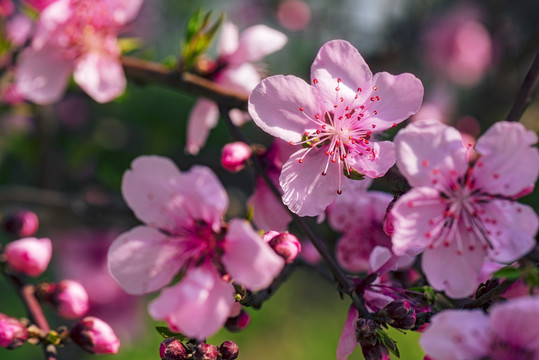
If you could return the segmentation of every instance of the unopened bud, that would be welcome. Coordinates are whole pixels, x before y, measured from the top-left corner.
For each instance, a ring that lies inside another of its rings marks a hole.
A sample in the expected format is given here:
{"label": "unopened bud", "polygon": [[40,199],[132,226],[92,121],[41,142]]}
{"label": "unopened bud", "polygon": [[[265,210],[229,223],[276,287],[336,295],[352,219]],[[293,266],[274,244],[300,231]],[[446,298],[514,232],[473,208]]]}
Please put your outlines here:
{"label": "unopened bud", "polygon": [[414,311],[412,311],[406,315],[401,319],[393,321],[390,325],[396,328],[406,330],[414,328],[414,327],[416,323],[416,315]]}
{"label": "unopened bud", "polygon": [[220,355],[223,360],[234,360],[238,357],[239,353],[239,348],[237,344],[231,341],[224,341],[220,346]]}
{"label": "unopened bud", "polygon": [[54,286],[54,290],[50,296],[51,302],[60,316],[69,319],[78,318],[83,316],[89,311],[89,297],[84,287],[78,282],[71,280],[62,280]]}
{"label": "unopened bud", "polygon": [[160,356],[162,360],[184,360],[188,358],[188,354],[187,350],[183,344],[179,341],[173,338],[167,338],[161,343],[159,351],[160,352]]}
{"label": "unopened bud", "polygon": [[73,341],[87,351],[96,354],[112,354],[117,353],[120,345],[120,341],[116,336],[111,327],[103,321],[97,318],[89,316],[82,319],[74,326],[70,333],[70,335]]}
{"label": "unopened bud", "polygon": [[244,329],[249,325],[250,321],[250,316],[246,311],[242,309],[239,315],[234,317],[229,317],[226,322],[225,326],[228,330],[232,332],[236,332],[240,331]]}
{"label": "unopened bud", "polygon": [[221,163],[224,168],[229,171],[233,172],[237,172],[241,170],[245,167],[246,162],[251,155],[251,148],[246,144],[242,142],[233,142],[225,145],[222,150]]}
{"label": "unopened bud", "polygon": [[373,346],[363,346],[362,348],[362,352],[364,356],[365,360],[382,360],[384,359],[384,355],[387,356],[389,355],[387,348],[380,344]]}
{"label": "unopened bud", "polygon": [[297,256],[301,251],[301,244],[297,238],[293,235],[287,232],[279,233],[271,231],[265,234],[264,234],[263,238],[272,248],[276,253],[284,259],[287,263],[291,263]]}
{"label": "unopened bud", "polygon": [[200,343],[197,347],[195,355],[195,359],[198,360],[216,360],[218,356],[218,351],[216,346],[204,343]]}
{"label": "unopened bud", "polygon": [[37,216],[34,212],[28,211],[19,211],[7,217],[6,218],[3,223],[3,226],[6,231],[18,237],[28,237],[33,235],[37,232],[39,225],[39,221]]}
{"label": "unopened bud", "polygon": [[52,244],[49,238],[39,238],[30,237],[14,241],[10,243],[6,246],[5,253],[7,262],[12,269],[18,272],[35,277],[41,275],[46,269],[50,261],[52,254]]}
{"label": "unopened bud", "polygon": [[405,317],[409,313],[414,311],[411,306],[409,302],[406,300],[399,299],[392,302],[385,306],[382,311],[391,319],[395,320],[399,320]]}
{"label": "unopened bud", "polygon": [[362,347],[369,346],[374,346],[378,341],[376,334],[377,328],[376,323],[371,319],[359,318],[356,323],[356,338],[359,344],[360,343]]}
{"label": "unopened bud", "polygon": [[19,320],[5,315],[0,313],[0,346],[9,349],[13,349],[18,347],[24,344],[28,337],[28,333],[26,327],[23,326]]}

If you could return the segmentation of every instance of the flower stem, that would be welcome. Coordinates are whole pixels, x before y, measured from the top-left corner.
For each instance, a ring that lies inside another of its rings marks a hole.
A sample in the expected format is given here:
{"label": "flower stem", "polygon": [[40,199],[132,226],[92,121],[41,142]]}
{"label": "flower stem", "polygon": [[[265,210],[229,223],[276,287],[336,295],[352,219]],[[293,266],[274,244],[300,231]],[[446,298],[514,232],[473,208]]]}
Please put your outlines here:
{"label": "flower stem", "polygon": [[525,77],[523,82],[518,92],[514,103],[506,119],[508,121],[519,121],[524,113],[526,108],[531,102],[531,93],[536,85],[539,78],[539,51],[535,57],[529,71]]}

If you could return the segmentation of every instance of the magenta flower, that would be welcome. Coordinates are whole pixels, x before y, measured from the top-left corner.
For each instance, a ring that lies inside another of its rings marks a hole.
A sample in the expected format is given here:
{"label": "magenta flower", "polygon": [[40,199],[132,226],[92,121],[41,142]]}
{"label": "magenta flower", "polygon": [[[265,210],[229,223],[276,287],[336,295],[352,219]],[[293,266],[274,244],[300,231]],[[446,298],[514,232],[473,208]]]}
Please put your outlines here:
{"label": "magenta flower", "polygon": [[54,289],[51,295],[51,300],[55,308],[59,315],[67,319],[72,319],[84,316],[88,311],[90,306],[89,303],[89,296],[85,289],[79,282],[72,280],[63,280],[54,285]]}
{"label": "magenta flower", "polygon": [[401,255],[406,252],[423,253],[422,268],[429,282],[436,290],[444,290],[447,295],[455,298],[469,296],[475,291],[483,262],[487,260],[509,263],[526,254],[535,245],[534,237],[539,226],[538,218],[531,207],[518,203],[513,200],[531,191],[539,173],[539,151],[533,146],[537,141],[537,135],[519,123],[498,122],[479,138],[474,148],[482,155],[470,166],[467,159],[467,147],[463,145],[462,138],[457,130],[441,123],[421,121],[410,125],[398,133],[395,139],[397,150],[397,165],[413,189],[399,198],[391,211],[394,228],[392,239],[394,254]]}
{"label": "magenta flower", "polygon": [[98,318],[88,316],[79,321],[72,329],[70,333],[70,336],[73,341],[87,351],[94,354],[114,354],[118,352],[120,344],[120,342],[113,330],[107,323]]}
{"label": "magenta flower", "polygon": [[14,241],[8,244],[5,249],[5,254],[7,262],[12,269],[18,272],[34,277],[41,275],[44,272],[48,266],[52,255],[52,244],[49,238],[39,238],[29,237]]}
{"label": "magenta flower", "polygon": [[204,339],[219,330],[225,323],[235,302],[234,289],[230,282],[230,278],[252,290],[259,290],[268,286],[284,266],[284,262],[244,220],[234,219],[227,225],[223,224],[222,218],[228,206],[228,198],[224,189],[214,174],[206,167],[194,167],[188,172],[181,173],[170,159],[154,156],[144,156],[136,159],[132,164],[132,170],[126,172],[123,179],[122,190],[124,197],[139,219],[149,225],[139,226],[119,236],[111,246],[108,257],[110,270],[118,282],[130,294],[141,294],[156,291],[168,285],[178,273],[185,273],[180,282],[164,290],[159,297],[150,304],[149,311],[153,318],[166,320],[171,328],[193,338]]}
{"label": "magenta flower", "polygon": [[25,343],[28,337],[28,333],[26,328],[18,319],[10,317],[4,314],[0,313],[0,347],[11,349],[21,346]]}
{"label": "magenta flower", "polygon": [[76,83],[97,102],[109,102],[125,92],[126,80],[120,60],[120,49],[117,42],[117,34],[120,28],[136,16],[142,4],[142,0],[98,0],[89,2],[78,0],[57,0],[44,8],[40,15],[39,20],[31,46],[22,52],[16,73],[16,84],[19,91],[27,99],[40,104],[47,104],[57,101],[61,98],[66,87],[71,71]]}
{"label": "magenta flower", "polygon": [[252,92],[249,101],[249,112],[256,124],[269,134],[304,148],[295,152],[284,165],[280,177],[280,185],[284,192],[283,201],[292,211],[302,216],[315,216],[321,213],[342,190],[343,178],[358,172],[372,178],[383,176],[394,163],[394,144],[388,141],[374,141],[373,137],[375,133],[395,126],[419,109],[423,95],[423,85],[414,75],[406,73],[396,76],[385,73],[372,74],[364,60],[356,49],[346,41],[336,40],[323,44],[311,68],[311,86],[298,77],[277,75],[264,79]]}
{"label": "magenta flower", "polygon": [[[218,58],[214,65],[219,69],[211,75],[213,81],[226,88],[247,95],[261,81],[261,76],[254,63],[266,56],[282,48],[287,43],[287,37],[282,33],[263,25],[256,25],[247,29],[239,36],[237,27],[233,24],[228,22],[223,25],[221,37],[218,46]],[[191,154],[196,155],[204,145],[211,129],[216,126],[219,116],[219,112],[217,104],[205,98],[200,98],[196,103],[190,113],[188,121],[186,151]],[[241,125],[249,119],[247,114],[234,108],[229,114],[234,125]]]}
{"label": "magenta flower", "polygon": [[523,297],[506,302],[493,305],[488,315],[481,310],[447,310],[435,315],[431,320],[431,324],[422,335],[420,343],[429,358],[433,360],[477,360],[482,359],[509,360],[532,360],[539,359],[539,329],[537,325],[539,321],[539,297]]}

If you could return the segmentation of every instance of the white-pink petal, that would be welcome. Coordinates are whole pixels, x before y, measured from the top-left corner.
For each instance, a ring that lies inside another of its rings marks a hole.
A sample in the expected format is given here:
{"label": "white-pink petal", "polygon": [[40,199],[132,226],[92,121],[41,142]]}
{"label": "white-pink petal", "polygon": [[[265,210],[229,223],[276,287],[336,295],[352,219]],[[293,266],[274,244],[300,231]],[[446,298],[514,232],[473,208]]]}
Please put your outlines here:
{"label": "white-pink petal", "polygon": [[192,155],[197,155],[206,142],[210,130],[216,126],[219,116],[219,112],[217,104],[205,98],[199,98],[193,107],[189,115],[187,129],[186,151]]}
{"label": "white-pink petal", "polygon": [[261,60],[263,57],[279,50],[287,43],[287,36],[276,30],[263,25],[256,25],[246,29],[240,36],[238,46],[235,52],[228,56],[227,59],[231,64],[240,64],[246,62],[255,62]]}
{"label": "white-pink petal", "polygon": [[152,228],[145,226],[139,226],[120,235],[111,245],[108,252],[108,263],[111,274],[127,293],[134,294],[141,294],[153,292],[169,284],[183,265],[182,253],[183,249],[181,239],[174,239]]}
{"label": "white-pink petal", "polygon": [[135,19],[139,12],[144,0],[107,0],[108,4],[110,7],[111,12],[110,14],[117,25],[123,25]]}
{"label": "white-pink petal", "polygon": [[248,201],[248,206],[252,207],[253,213],[253,222],[258,229],[267,230],[274,230],[279,232],[283,232],[288,228],[288,223],[293,219],[282,203],[267,186],[263,180],[259,178],[255,191]]}
{"label": "white-pink petal", "polygon": [[261,78],[259,73],[255,66],[249,63],[245,63],[235,66],[228,66],[220,72],[219,72],[214,81],[230,90],[248,95],[260,82]]}
{"label": "white-pink petal", "polygon": [[221,28],[221,35],[219,41],[217,45],[217,52],[220,58],[229,55],[233,53],[237,50],[239,41],[239,32],[237,26],[232,23],[227,21],[228,22],[224,22]]}
{"label": "white-pink petal", "polygon": [[351,167],[370,178],[376,178],[384,176],[389,169],[395,164],[395,143],[388,141],[382,141],[380,142],[372,142],[371,144],[373,151],[368,154],[364,154],[363,156],[356,155],[354,158],[350,158],[349,163]]}
{"label": "white-pink petal", "polygon": [[233,219],[229,224],[229,228],[225,237],[224,249],[224,253],[221,259],[226,269],[235,281],[244,285],[248,288],[254,291],[260,290],[269,286],[273,280],[281,271],[284,266],[284,260],[273,251],[252,228],[247,221],[237,219]]}

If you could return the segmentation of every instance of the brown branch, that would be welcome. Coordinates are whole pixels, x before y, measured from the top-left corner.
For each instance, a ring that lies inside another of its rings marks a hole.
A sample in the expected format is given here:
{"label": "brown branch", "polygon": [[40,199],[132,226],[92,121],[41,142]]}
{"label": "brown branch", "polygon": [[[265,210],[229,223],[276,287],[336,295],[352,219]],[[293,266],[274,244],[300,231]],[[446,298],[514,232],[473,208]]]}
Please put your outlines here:
{"label": "brown branch", "polygon": [[247,110],[247,104],[248,96],[237,92],[231,91],[205,78],[186,72],[182,72],[170,69],[161,64],[130,57],[122,57],[122,63],[127,77],[142,83],[160,83],[179,90],[199,96],[205,97],[218,103],[226,103],[229,107]]}
{"label": "brown branch", "polygon": [[519,121],[525,111],[527,107],[532,101],[531,94],[539,78],[539,53],[538,51],[531,66],[529,71],[525,77],[523,82],[518,92],[514,103],[506,119],[508,121]]}
{"label": "brown branch", "polygon": [[508,289],[512,285],[513,285],[516,280],[506,280],[501,283],[479,297],[464,304],[461,308],[468,309],[479,308],[483,306],[500,295]]}

